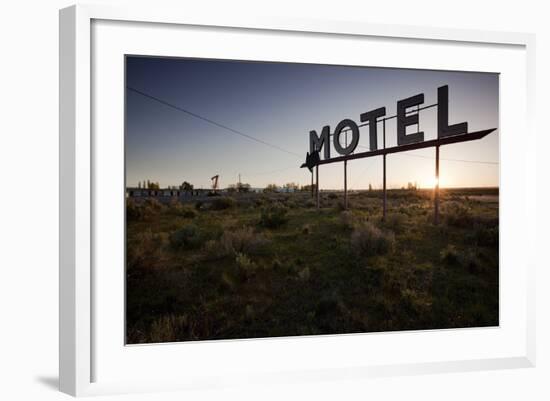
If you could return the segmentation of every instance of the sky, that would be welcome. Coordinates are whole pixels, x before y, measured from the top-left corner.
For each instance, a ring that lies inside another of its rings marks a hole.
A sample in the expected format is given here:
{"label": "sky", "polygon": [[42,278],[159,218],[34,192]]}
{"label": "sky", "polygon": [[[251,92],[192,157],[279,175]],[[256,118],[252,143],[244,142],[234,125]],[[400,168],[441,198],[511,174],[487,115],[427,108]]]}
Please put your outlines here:
{"label": "sky", "polygon": [[[437,87],[449,85],[449,124],[468,122],[469,132],[498,127],[499,82],[498,74],[486,73],[263,62],[132,56],[126,56],[126,122],[125,126],[126,186],[137,186],[139,181],[150,180],[164,187],[189,182],[197,188],[210,188],[212,176],[218,175],[221,189],[239,181],[261,189],[271,183],[279,185],[292,182],[302,185],[311,184],[311,174],[307,168],[300,168],[309,149],[309,131],[316,130],[319,134],[324,125],[329,125],[331,134],[342,119],[349,118],[360,124],[360,114],[381,107],[386,107],[386,116],[395,115],[397,101],[421,93],[425,96],[424,106],[437,103]],[[440,147],[440,187],[470,187],[499,186],[499,133],[498,129],[483,139]],[[387,184],[389,188],[400,188],[410,182],[422,187],[433,187],[435,180],[435,147],[387,155]],[[348,161],[348,189],[382,188],[382,156]],[[344,164],[340,162],[320,166],[320,189],[343,189]],[[419,124],[426,141],[437,137],[437,108],[420,111]],[[386,146],[397,146],[397,127],[394,119],[386,122]],[[369,144],[368,127],[362,127],[356,153],[368,150]],[[382,130],[379,124],[378,145],[382,145]],[[331,158],[338,155],[331,142]],[[197,116],[203,117],[229,129],[205,121]],[[417,130],[414,126],[407,129],[407,134]],[[236,133],[232,130],[256,139],[260,142]]]}

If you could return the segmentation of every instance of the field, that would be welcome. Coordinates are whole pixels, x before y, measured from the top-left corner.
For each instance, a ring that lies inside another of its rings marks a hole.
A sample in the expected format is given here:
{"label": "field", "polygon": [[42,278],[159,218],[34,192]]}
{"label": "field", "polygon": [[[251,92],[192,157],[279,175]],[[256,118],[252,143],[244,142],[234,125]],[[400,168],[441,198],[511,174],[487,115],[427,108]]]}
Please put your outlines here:
{"label": "field", "polygon": [[237,194],[181,203],[164,204],[152,199],[141,201],[127,199],[127,343],[139,343],[407,330],[492,326],[499,325],[498,188],[475,189],[441,190],[441,223],[434,226],[432,190],[388,190],[388,218],[382,222],[382,192],[366,191],[350,193],[350,210],[343,211],[343,194],[339,192],[321,192],[321,209],[317,210],[309,193]]}

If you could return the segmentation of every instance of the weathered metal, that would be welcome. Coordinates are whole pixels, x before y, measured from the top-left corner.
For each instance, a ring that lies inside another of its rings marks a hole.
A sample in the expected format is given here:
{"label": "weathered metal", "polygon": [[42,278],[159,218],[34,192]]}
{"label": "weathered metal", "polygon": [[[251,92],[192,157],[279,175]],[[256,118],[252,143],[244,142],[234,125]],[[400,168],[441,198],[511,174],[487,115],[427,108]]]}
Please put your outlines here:
{"label": "weathered metal", "polygon": [[437,146],[441,146],[455,143],[464,142],[480,139],[486,136],[496,130],[496,128],[490,129],[452,136],[439,139],[436,139],[404,145],[391,147],[382,149],[378,149],[374,151],[366,151],[345,156],[341,156],[328,159],[319,160],[318,165],[322,165],[349,160],[378,156],[407,151]]}
{"label": "weathered metal", "polygon": [[439,145],[434,148],[436,149],[435,166],[435,175],[434,198],[434,222],[435,224],[439,224],[439,197],[440,193],[439,188],[440,188],[439,181]]}
{"label": "weathered metal", "polygon": [[[339,122],[333,134],[330,133],[330,126],[324,126],[319,136],[315,130],[310,131],[310,150],[306,155],[306,161],[300,167],[306,167],[312,172],[314,166],[316,170],[316,181],[317,207],[320,208],[319,181],[319,166],[344,161],[344,207],[348,207],[347,180],[347,165],[349,160],[379,156],[383,156],[383,219],[386,218],[387,208],[386,162],[388,154],[408,151],[432,147],[436,147],[436,183],[434,190],[435,223],[439,223],[439,150],[440,146],[481,139],[498,129],[494,128],[468,133],[468,122],[449,125],[448,120],[448,85],[438,87],[438,103],[421,107],[424,101],[424,93],[397,101],[397,111],[395,115],[385,117],[386,110],[384,107],[372,110],[360,115],[361,124],[356,124],[352,119],[345,119]],[[424,132],[420,130],[419,111],[437,106],[437,139],[424,140]],[[386,148],[386,121],[397,118],[397,146]],[[354,153],[359,141],[359,127],[369,125],[369,151]],[[381,121],[383,128],[383,148],[378,150],[377,135],[377,125]],[[333,146],[340,156],[330,158],[330,141],[333,136]],[[416,132],[407,134],[407,126],[416,125]],[[340,142],[340,135],[345,132],[346,136],[345,147]],[[347,131],[351,131],[351,143],[347,144]],[[319,154],[324,146],[324,159],[321,159]],[[414,107],[416,110],[407,110]]]}
{"label": "weathered metal", "polygon": [[344,209],[347,210],[348,208],[348,202],[347,183],[347,161],[344,161]]}
{"label": "weathered metal", "polygon": [[[334,144],[335,148],[339,154],[346,155],[350,154],[354,151],[358,144],[359,138],[359,129],[357,125],[353,120],[349,119],[343,119],[337,126],[334,133]],[[343,148],[340,142],[340,136],[343,131],[347,127],[351,130],[352,136],[351,142],[348,146],[347,141],[347,134],[346,137],[346,144]]]}
{"label": "weathered metal", "polygon": [[319,176],[319,166],[317,163],[316,168],[316,204],[318,210],[320,207],[320,195]]}

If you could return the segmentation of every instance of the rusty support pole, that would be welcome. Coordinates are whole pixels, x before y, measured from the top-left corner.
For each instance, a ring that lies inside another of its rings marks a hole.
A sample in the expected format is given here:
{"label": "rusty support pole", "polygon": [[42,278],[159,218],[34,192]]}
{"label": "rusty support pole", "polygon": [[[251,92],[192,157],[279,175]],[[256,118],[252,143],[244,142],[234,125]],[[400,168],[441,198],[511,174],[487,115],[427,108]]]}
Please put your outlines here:
{"label": "rusty support pole", "polygon": [[321,208],[320,207],[320,197],[319,178],[319,165],[316,165],[316,195],[317,201],[316,199],[317,205],[317,209]]}
{"label": "rusty support pole", "polygon": [[344,209],[347,210],[348,208],[348,202],[347,183],[347,160],[345,160],[344,163]]}
{"label": "rusty support pole", "polygon": [[[386,177],[386,154],[384,154],[383,157],[383,219],[385,222],[387,211],[387,198]],[[385,125],[386,120],[384,118],[383,120],[383,147],[385,150],[386,146],[386,123]]]}
{"label": "rusty support pole", "polygon": [[434,222],[436,225],[439,224],[439,200],[440,196],[439,191],[439,146],[436,146],[435,172],[435,176],[436,180],[434,190],[435,191],[434,198]]}
{"label": "rusty support pole", "polygon": [[387,198],[386,177],[386,154],[384,154],[383,157],[383,219],[385,222],[387,211]]}
{"label": "rusty support pole", "polygon": [[312,170],[311,173],[311,196],[313,199],[315,195],[314,194],[314,174]]}

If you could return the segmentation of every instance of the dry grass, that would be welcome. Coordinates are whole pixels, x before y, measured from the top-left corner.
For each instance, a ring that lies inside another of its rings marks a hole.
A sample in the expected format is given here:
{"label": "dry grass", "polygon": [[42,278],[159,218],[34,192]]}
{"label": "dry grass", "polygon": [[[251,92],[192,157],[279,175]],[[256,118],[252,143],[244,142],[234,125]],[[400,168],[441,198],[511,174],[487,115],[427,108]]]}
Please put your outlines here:
{"label": "dry grass", "polygon": [[[467,200],[465,196],[482,196],[488,189],[442,191],[442,224],[433,225],[433,201],[426,191],[388,191],[388,220],[382,221],[382,197],[378,191],[349,193],[354,205],[350,211],[338,212],[338,203],[342,199],[324,193],[321,210],[312,209],[315,204],[308,193],[284,194],[235,194],[236,204],[220,211],[210,206],[220,197],[191,200],[183,206],[128,202],[128,215],[137,211],[135,219],[128,218],[127,235],[127,340],[131,343],[262,337],[308,334],[329,334],[413,329],[498,326],[498,203]],[[263,212],[284,207],[284,224],[260,224]],[[196,216],[186,215],[192,204]]]}

